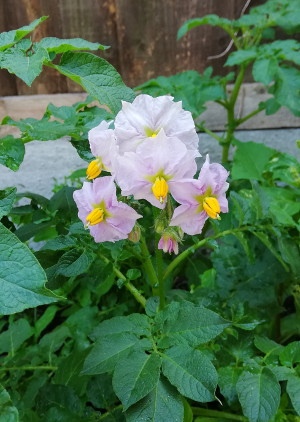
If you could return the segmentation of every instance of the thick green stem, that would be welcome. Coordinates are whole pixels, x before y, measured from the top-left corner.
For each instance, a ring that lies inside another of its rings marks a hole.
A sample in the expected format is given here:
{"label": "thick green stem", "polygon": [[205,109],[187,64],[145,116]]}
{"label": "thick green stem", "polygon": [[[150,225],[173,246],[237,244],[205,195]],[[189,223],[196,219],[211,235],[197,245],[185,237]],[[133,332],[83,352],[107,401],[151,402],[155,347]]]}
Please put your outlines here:
{"label": "thick green stem", "polygon": [[140,245],[142,253],[143,260],[143,264],[145,271],[147,274],[149,278],[153,290],[153,294],[156,295],[158,294],[158,291],[157,291],[159,284],[158,278],[153,265],[152,262],[151,257],[145,238],[141,235]]}
{"label": "thick green stem", "polygon": [[245,422],[249,420],[243,416],[237,415],[222,411],[212,410],[201,408],[195,407],[191,407],[192,411],[195,416],[203,416],[217,418],[228,419],[232,421],[240,421]]}
{"label": "thick green stem", "polygon": [[235,106],[238,96],[244,77],[246,69],[246,66],[241,66],[231,94],[229,98],[227,109],[227,130],[225,139],[223,143],[222,159],[222,163],[224,164],[228,163],[228,156],[234,133],[237,126],[237,122],[234,114],[235,110]]}
{"label": "thick green stem", "polygon": [[[113,271],[118,278],[124,281],[124,284],[127,289],[134,297],[138,303],[140,303],[145,309],[146,303],[146,299],[126,277],[120,270],[113,265]],[[110,260],[100,253],[99,256],[104,262],[109,263],[110,263]]]}

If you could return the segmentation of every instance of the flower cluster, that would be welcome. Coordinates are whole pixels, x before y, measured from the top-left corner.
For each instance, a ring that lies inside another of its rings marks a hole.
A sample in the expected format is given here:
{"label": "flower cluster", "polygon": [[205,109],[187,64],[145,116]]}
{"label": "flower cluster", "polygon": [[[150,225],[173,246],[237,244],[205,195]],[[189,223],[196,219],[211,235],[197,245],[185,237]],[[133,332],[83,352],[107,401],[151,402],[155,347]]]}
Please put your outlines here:
{"label": "flower cluster", "polygon": [[[87,178],[93,182],[85,182],[81,190],[75,191],[74,198],[79,210],[79,217],[90,231],[96,242],[115,241],[127,238],[133,230],[137,219],[142,217],[130,206],[117,200],[115,183],[120,187],[122,197],[133,196],[135,200],[144,199],[154,206],[162,210],[155,224],[156,231],[162,234],[158,247],[164,251],[178,253],[178,244],[185,233],[192,235],[200,234],[207,218],[219,219],[220,213],[229,211],[225,193],[228,188],[227,178],[229,173],[220,164],[214,163],[210,164],[208,155],[197,179],[193,179],[197,171],[196,158],[200,156],[198,149],[198,139],[191,113],[183,110],[181,102],[175,102],[169,95],[153,98],[148,95],[139,95],[132,103],[122,102],[122,108],[113,122],[103,122],[89,132],[89,141],[91,150],[95,158],[87,167]],[[109,171],[111,176],[97,178],[103,170]],[[174,200],[180,205],[173,210]]]}

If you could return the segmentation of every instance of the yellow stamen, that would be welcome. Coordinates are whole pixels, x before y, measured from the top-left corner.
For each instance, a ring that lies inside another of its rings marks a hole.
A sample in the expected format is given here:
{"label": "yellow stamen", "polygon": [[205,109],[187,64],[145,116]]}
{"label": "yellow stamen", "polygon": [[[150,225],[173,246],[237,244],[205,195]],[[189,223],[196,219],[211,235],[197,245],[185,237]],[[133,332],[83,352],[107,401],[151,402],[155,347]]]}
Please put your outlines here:
{"label": "yellow stamen", "polygon": [[155,133],[153,133],[150,137],[154,138],[155,137],[158,135]]}
{"label": "yellow stamen", "polygon": [[90,180],[91,180],[99,176],[102,170],[102,165],[100,160],[98,158],[97,160],[93,160],[88,166],[87,170],[86,171],[87,179]]}
{"label": "yellow stamen", "polygon": [[168,193],[169,187],[168,189],[168,185],[165,179],[161,177],[157,177],[153,185],[152,186],[152,191],[155,197],[159,200],[162,205]]}
{"label": "yellow stamen", "polygon": [[221,211],[220,209],[220,205],[217,199],[213,197],[206,197],[203,202],[203,209],[205,210],[209,217],[213,218],[214,219],[220,219],[220,217],[219,215]]}
{"label": "yellow stamen", "polygon": [[104,211],[100,208],[95,208],[94,210],[90,212],[86,218],[87,223],[88,227],[90,225],[95,225],[103,221],[104,217]]}

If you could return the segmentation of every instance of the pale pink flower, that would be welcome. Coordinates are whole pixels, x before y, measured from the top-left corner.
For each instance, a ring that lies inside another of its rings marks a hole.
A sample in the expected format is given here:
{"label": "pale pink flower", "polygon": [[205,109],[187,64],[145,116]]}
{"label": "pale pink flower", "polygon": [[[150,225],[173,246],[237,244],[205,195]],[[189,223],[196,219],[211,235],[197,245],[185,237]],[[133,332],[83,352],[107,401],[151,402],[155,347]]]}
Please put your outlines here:
{"label": "pale pink flower", "polygon": [[87,182],[83,183],[83,188],[74,192],[74,199],[78,208],[78,217],[82,220],[83,224],[89,228],[91,234],[94,238],[96,242],[102,242],[109,241],[114,242],[122,239],[126,239],[133,228],[137,219],[142,217],[136,211],[124,203],[117,201],[116,190],[113,177],[107,176],[96,179],[93,183]]}
{"label": "pale pink flower", "polygon": [[166,253],[168,253],[167,252],[171,254],[173,251],[176,256],[178,253],[178,242],[176,238],[168,233],[164,233],[158,243],[158,249],[164,250],[162,251]]}
{"label": "pale pink flower", "polygon": [[115,137],[114,130],[109,128],[112,122],[102,121],[99,125],[92,129],[88,132],[88,136],[91,152],[95,156],[96,160],[92,161],[87,171],[88,178],[93,179],[100,174],[103,169],[112,173],[114,165],[113,163],[117,156],[118,150]]}
{"label": "pale pink flower", "polygon": [[175,210],[169,226],[179,226],[186,233],[191,235],[200,234],[202,230],[206,220],[210,217],[214,219],[219,219],[220,212],[228,213],[228,202],[225,193],[230,185],[226,181],[229,173],[222,165],[215,163],[210,164],[208,154],[200,172],[198,180],[194,179],[189,179],[178,181],[174,185],[172,195],[181,205],[175,209]]}
{"label": "pale pink flower", "polygon": [[140,145],[136,152],[128,152],[118,158],[118,163],[116,167],[116,176],[117,182],[121,189],[123,196],[134,195],[134,199],[146,199],[153,205],[159,208],[164,208],[168,192],[172,193],[178,179],[193,177],[197,170],[195,159],[196,152],[188,150],[184,144],[177,138],[171,138],[166,136],[162,129],[156,137]]}
{"label": "pale pink flower", "polygon": [[137,95],[132,104],[122,100],[122,109],[117,115],[115,121],[115,132],[118,142],[120,153],[123,154],[130,151],[136,151],[136,148],[150,138],[156,137],[162,128],[166,135],[173,138],[176,137],[186,145],[187,149],[197,151],[198,149],[198,136],[196,132],[191,112],[183,110],[181,101],[177,102],[170,96],[162,96],[155,98],[145,94]]}

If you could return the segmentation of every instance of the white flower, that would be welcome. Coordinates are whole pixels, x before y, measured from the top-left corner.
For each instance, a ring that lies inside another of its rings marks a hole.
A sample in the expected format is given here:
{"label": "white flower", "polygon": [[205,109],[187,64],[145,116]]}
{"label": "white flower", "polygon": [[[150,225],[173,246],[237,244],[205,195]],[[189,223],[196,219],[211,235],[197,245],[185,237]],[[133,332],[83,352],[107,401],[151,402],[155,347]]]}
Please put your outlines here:
{"label": "white flower", "polygon": [[161,129],[163,129],[167,137],[175,137],[185,144],[186,148],[194,151],[198,151],[198,136],[196,132],[191,112],[183,110],[181,101],[175,103],[172,96],[162,96],[155,98],[145,94],[141,94],[131,103],[123,101],[121,110],[117,115],[115,121],[115,132],[120,154],[131,151],[135,152],[138,146],[146,140],[150,138],[155,138]]}

